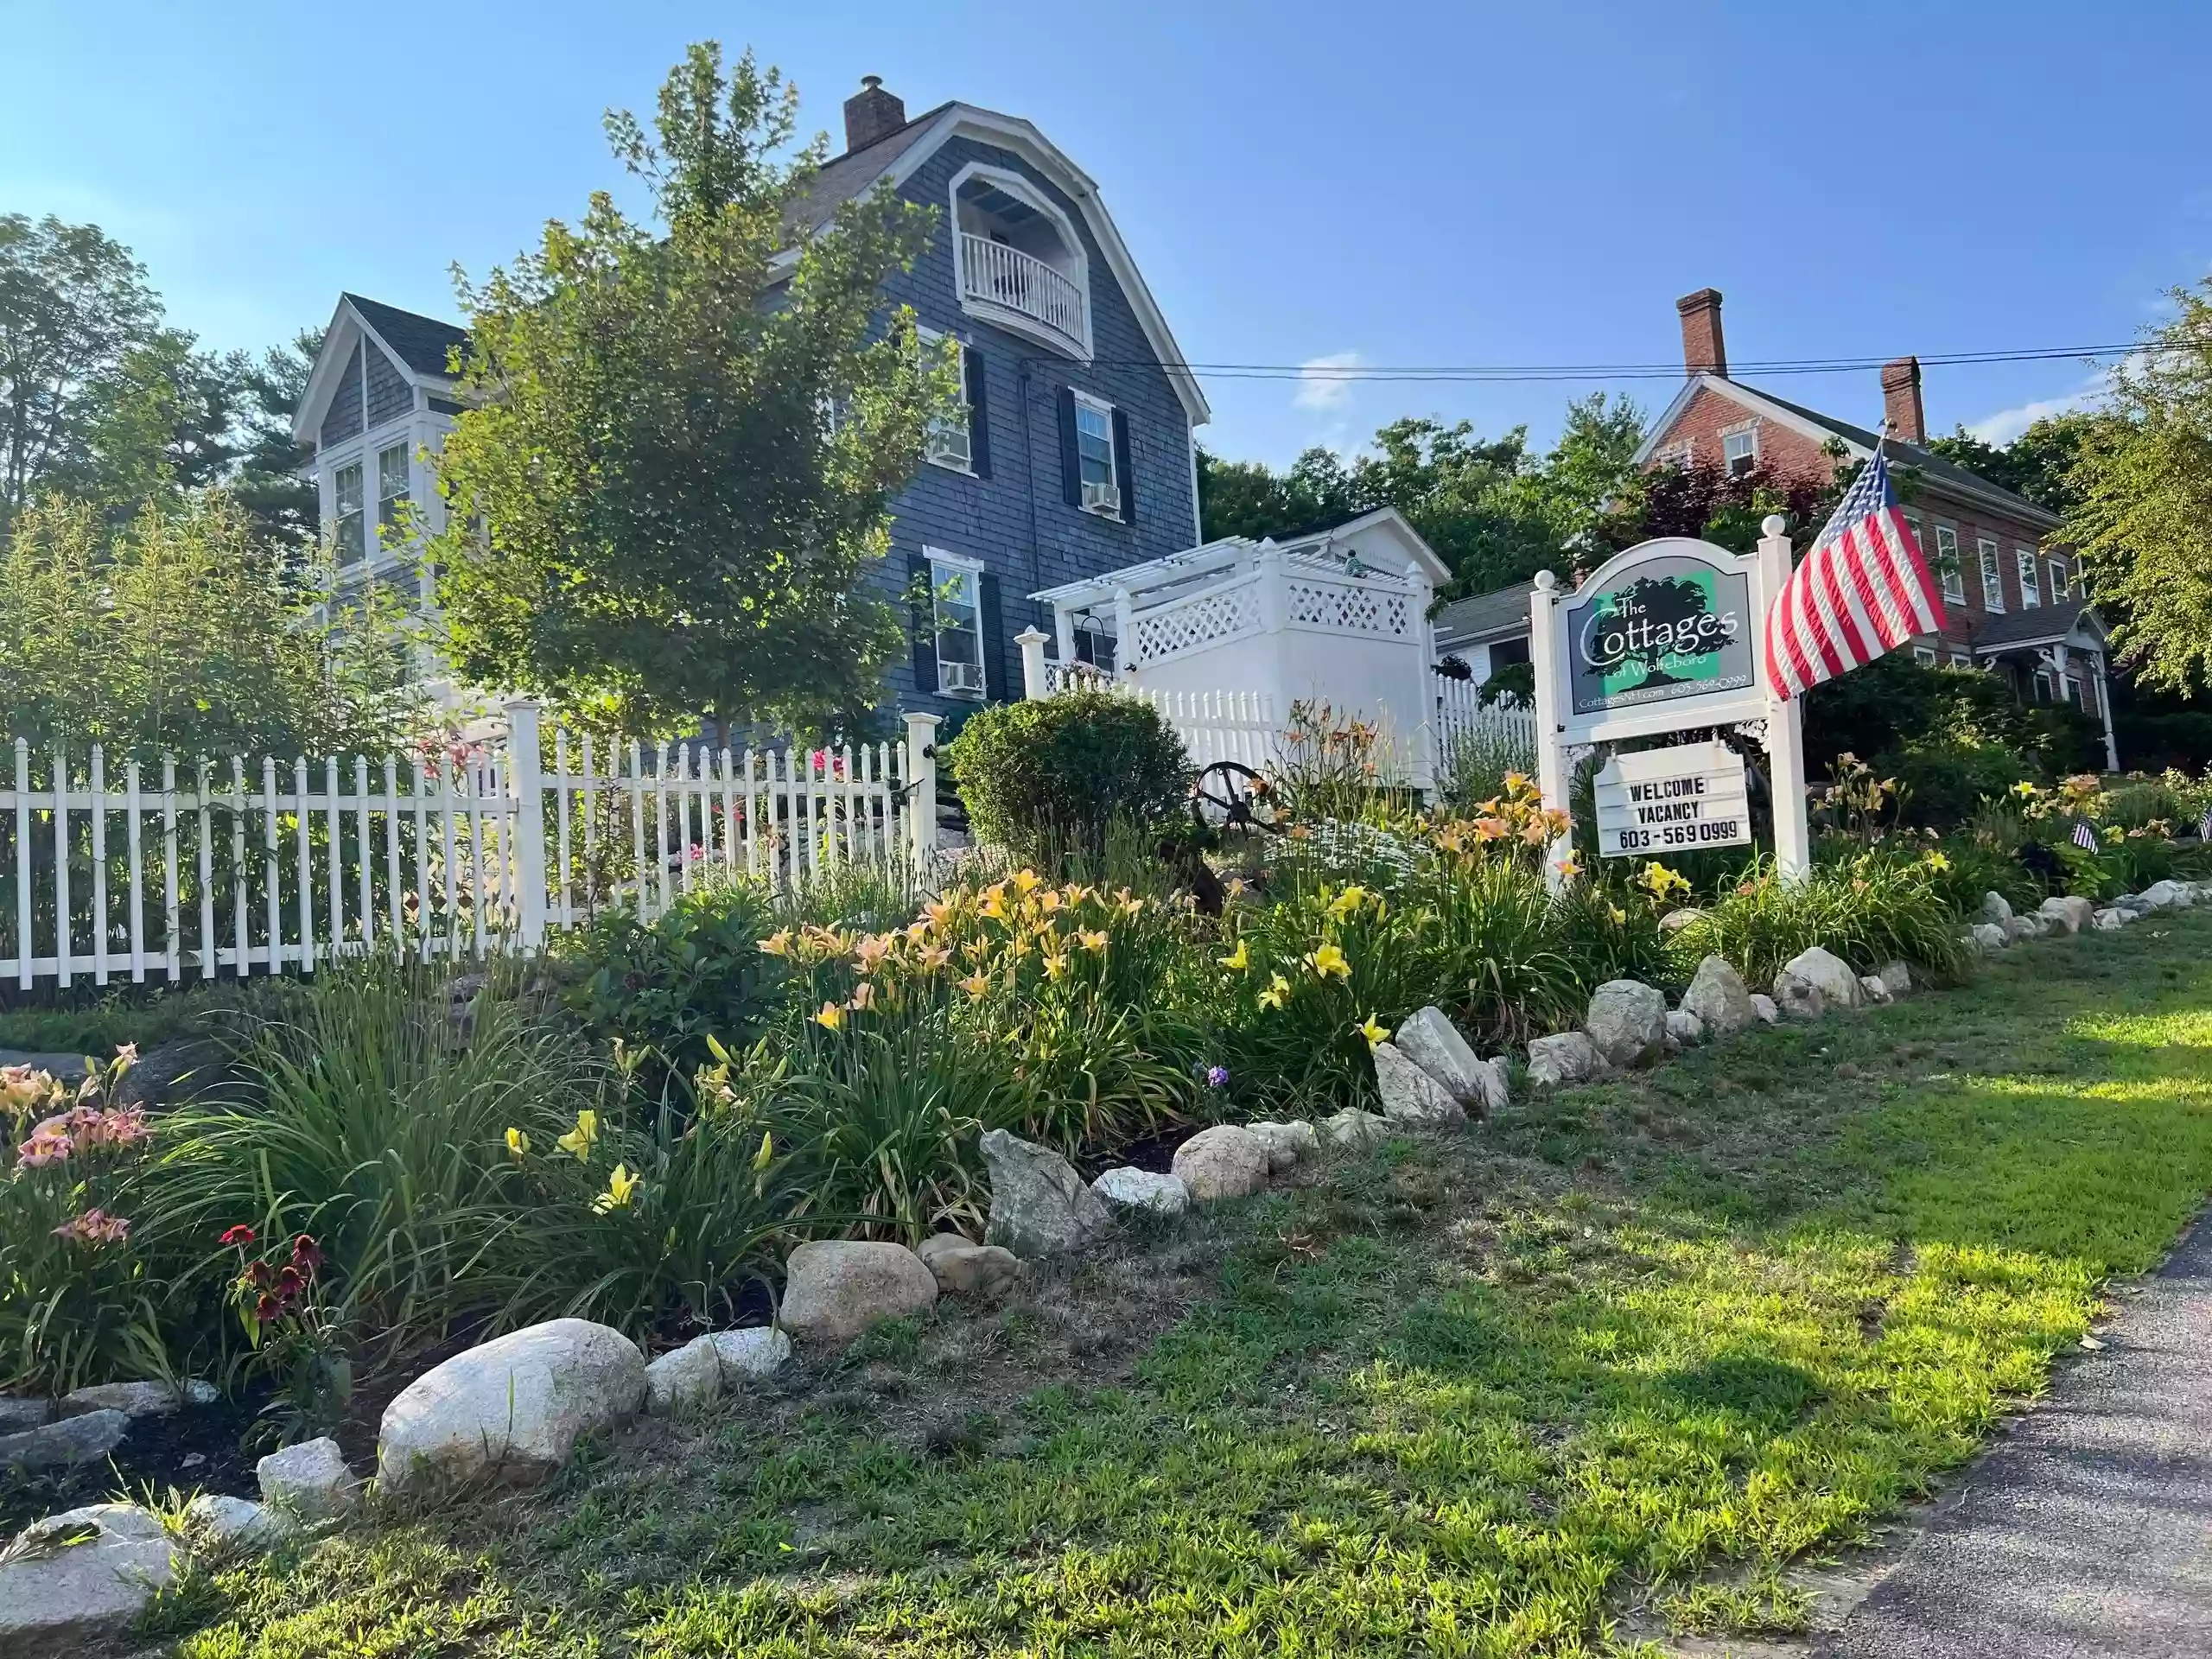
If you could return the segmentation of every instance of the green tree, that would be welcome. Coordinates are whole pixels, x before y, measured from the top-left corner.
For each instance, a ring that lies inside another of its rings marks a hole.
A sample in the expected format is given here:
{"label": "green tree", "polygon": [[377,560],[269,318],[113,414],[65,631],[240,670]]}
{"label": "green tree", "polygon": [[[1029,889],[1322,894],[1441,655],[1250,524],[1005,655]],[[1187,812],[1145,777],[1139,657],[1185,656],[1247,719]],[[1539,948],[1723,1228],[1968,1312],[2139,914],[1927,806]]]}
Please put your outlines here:
{"label": "green tree", "polygon": [[311,452],[292,437],[291,425],[323,337],[321,328],[302,331],[289,345],[269,349],[258,359],[240,363],[237,465],[230,482],[236,497],[264,535],[296,549],[309,548],[320,531],[316,486],[299,475]]}
{"label": "green tree", "polygon": [[35,222],[21,214],[0,215],[0,536],[49,473],[85,461],[91,415],[86,394],[92,387],[116,382],[132,353],[152,344],[161,306],[131,253],[92,226],[71,226],[50,215]]}
{"label": "green tree", "polygon": [[842,207],[823,233],[791,228],[823,154],[821,140],[782,161],[795,125],[796,96],[747,54],[727,73],[718,46],[696,45],[663,86],[652,143],[626,112],[607,118],[614,153],[650,189],[658,226],[633,222],[604,194],[594,194],[580,227],[550,224],[539,248],[462,295],[473,341],[464,379],[471,405],[445,443],[440,467],[452,524],[435,546],[452,659],[467,679],[540,693],[561,705],[650,727],[698,716],[810,723],[880,696],[881,666],[903,642],[899,613],[861,588],[863,573],[887,551],[889,500],[919,465],[926,425],[957,391],[949,359],[921,351],[910,311],[882,313],[880,284],[925,248],[934,215],[885,191]]}
{"label": "green tree", "polygon": [[2066,516],[2064,535],[2077,545],[2099,604],[2108,607],[2115,645],[2136,681],[2145,688],[2190,696],[2212,679],[2212,278],[2194,289],[2175,289],[2176,314],[2113,372],[2108,409],[2084,424],[2066,481],[2077,498]]}
{"label": "green tree", "polygon": [[0,556],[0,660],[9,666],[0,693],[6,738],[24,737],[38,745],[104,743],[112,754],[209,756],[389,752],[414,730],[423,710],[407,681],[410,639],[393,600],[365,594],[334,627],[315,604],[324,571],[299,572],[291,552],[263,538],[238,502],[220,488],[152,501],[118,531],[91,503],[46,497],[24,507]]}
{"label": "green tree", "polygon": [[2073,412],[2037,420],[2007,445],[1995,446],[1972,436],[1961,426],[1950,435],[1934,438],[1925,447],[1933,453],[2055,512],[2065,514],[2078,506],[2080,499],[2069,476],[2084,440],[2099,417],[2088,412]]}

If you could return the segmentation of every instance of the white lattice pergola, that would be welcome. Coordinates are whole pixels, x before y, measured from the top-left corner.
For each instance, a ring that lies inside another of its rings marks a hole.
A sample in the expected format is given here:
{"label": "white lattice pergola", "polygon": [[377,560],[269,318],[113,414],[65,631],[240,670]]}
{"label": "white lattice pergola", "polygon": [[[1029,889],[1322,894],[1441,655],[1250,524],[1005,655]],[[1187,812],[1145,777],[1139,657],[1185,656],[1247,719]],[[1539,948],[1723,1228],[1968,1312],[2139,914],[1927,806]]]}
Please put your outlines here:
{"label": "white lattice pergola", "polygon": [[1045,661],[1046,690],[1078,662],[1109,664],[1116,677],[1149,692],[1256,694],[1281,714],[1300,700],[1325,702],[1338,712],[1380,722],[1393,741],[1404,779],[1425,789],[1432,784],[1434,749],[1433,637],[1427,613],[1434,589],[1449,570],[1401,514],[1387,507],[1325,531],[1281,542],[1234,537],[1031,595],[1053,610],[1056,654]]}

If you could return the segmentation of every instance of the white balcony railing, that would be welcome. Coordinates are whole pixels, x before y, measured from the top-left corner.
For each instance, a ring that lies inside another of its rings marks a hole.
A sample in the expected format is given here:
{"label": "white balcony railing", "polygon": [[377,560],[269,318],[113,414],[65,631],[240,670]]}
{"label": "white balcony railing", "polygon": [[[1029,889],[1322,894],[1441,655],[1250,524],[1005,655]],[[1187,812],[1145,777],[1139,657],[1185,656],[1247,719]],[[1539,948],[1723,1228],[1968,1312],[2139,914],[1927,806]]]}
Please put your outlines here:
{"label": "white balcony railing", "polygon": [[1087,349],[1084,291],[1078,284],[1042,260],[982,235],[961,232],[963,299],[1002,306],[1050,329],[1079,351]]}

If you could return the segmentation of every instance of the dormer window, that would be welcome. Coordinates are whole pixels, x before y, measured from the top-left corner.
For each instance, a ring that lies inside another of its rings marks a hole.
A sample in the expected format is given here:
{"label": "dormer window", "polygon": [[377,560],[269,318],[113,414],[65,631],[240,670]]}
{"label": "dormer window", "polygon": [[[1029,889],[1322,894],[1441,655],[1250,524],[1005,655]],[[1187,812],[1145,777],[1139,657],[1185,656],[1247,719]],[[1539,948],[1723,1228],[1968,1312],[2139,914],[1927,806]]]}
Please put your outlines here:
{"label": "dormer window", "polygon": [[1087,257],[1072,220],[1036,185],[1019,173],[974,163],[957,175],[952,189],[955,261],[960,301],[968,313],[1077,359],[1088,359],[1091,353]]}

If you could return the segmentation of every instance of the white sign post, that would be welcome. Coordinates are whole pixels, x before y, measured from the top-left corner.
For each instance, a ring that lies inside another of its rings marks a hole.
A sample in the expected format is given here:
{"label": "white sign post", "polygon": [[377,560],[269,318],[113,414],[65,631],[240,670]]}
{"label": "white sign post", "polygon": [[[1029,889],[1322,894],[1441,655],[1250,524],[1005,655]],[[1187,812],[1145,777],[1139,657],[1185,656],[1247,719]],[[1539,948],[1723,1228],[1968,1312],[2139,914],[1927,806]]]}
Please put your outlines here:
{"label": "white sign post", "polygon": [[1740,756],[1720,741],[1710,741],[1614,756],[1594,780],[1600,856],[1655,856],[1706,848],[1750,843],[1751,839],[1745,766]]}
{"label": "white sign post", "polygon": [[[1796,880],[1811,867],[1800,707],[1773,694],[1765,658],[1765,617],[1791,571],[1791,548],[1782,517],[1768,517],[1757,555],[1744,558],[1709,543],[1682,537],[1657,538],[1618,555],[1569,593],[1551,572],[1540,572],[1531,598],[1531,652],[1538,730],[1539,783],[1546,806],[1565,810],[1568,804],[1568,750],[1697,728],[1757,724],[1762,728],[1773,794],[1777,867],[1785,880]],[[1680,761],[1622,755],[1607,772],[1643,781],[1640,767],[1657,765],[1664,776],[1683,774]],[[1744,833],[1695,844],[1739,844],[1749,840],[1747,802],[1732,817]],[[1550,849],[1548,863],[1556,881],[1571,850],[1565,837]],[[1625,856],[1657,850],[1624,844],[1618,835],[1601,847],[1605,856]],[[1702,763],[1690,768],[1723,789],[1726,779]],[[1736,760],[1733,788],[1742,794],[1741,762]],[[1600,789],[1600,834],[1609,817]],[[1729,822],[1725,810],[1709,822]]]}

